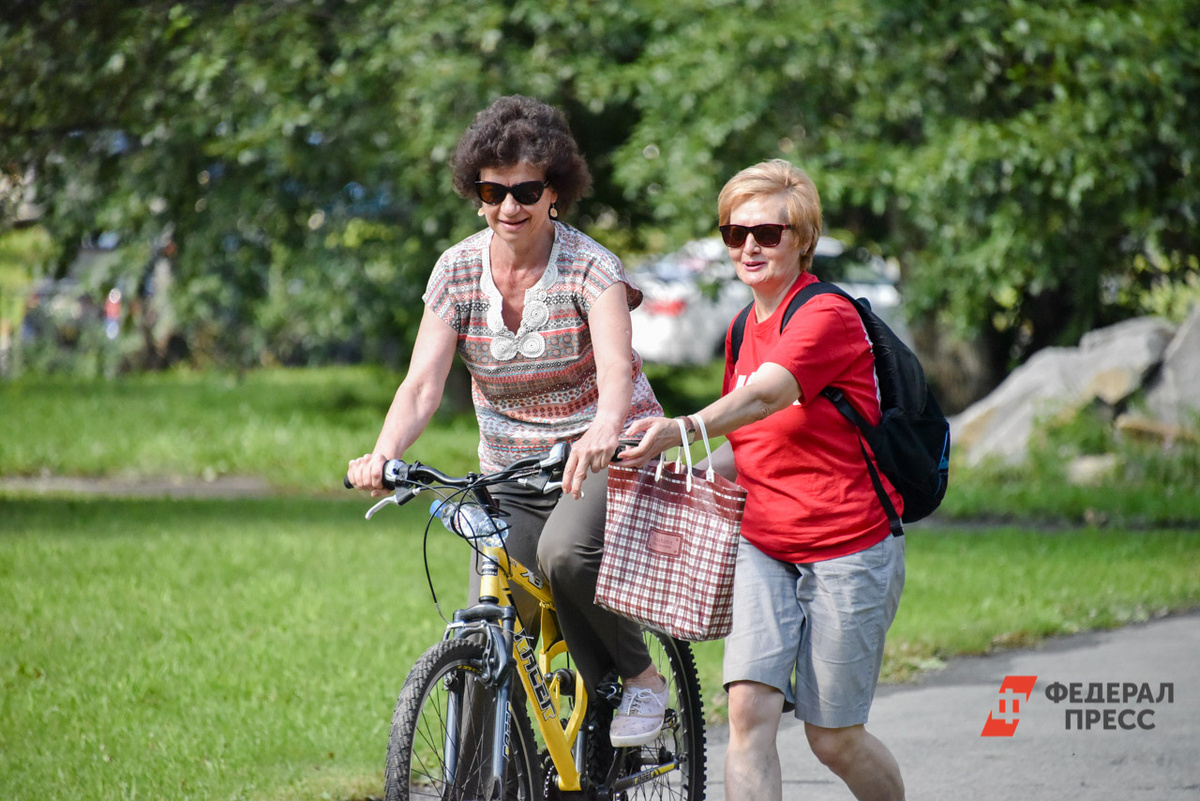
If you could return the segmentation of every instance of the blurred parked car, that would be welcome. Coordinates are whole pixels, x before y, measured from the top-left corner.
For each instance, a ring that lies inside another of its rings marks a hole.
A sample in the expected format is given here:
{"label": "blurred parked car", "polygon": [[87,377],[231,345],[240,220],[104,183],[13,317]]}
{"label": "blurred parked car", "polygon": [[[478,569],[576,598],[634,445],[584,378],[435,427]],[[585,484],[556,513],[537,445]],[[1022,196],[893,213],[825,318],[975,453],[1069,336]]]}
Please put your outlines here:
{"label": "blurred parked car", "polygon": [[899,269],[896,263],[887,261],[864,248],[849,248],[839,240],[829,237],[820,237],[811,271],[821,279],[838,285],[853,297],[867,300],[874,312],[911,348],[912,342],[902,308],[902,299],[897,287]]}
{"label": "blurred parked car", "polygon": [[[631,277],[645,295],[642,305],[632,313],[633,347],[646,361],[669,364],[701,364],[723,356],[726,331],[733,318],[752,298],[751,292],[737,277],[727,249],[719,237],[692,241],[676,252],[649,261],[631,269]],[[862,248],[851,249],[838,239],[822,236],[818,242],[812,271],[821,279],[835,282],[853,296],[868,299],[874,311],[890,325],[902,339],[909,341],[896,282],[899,272],[881,258]]]}
{"label": "blurred parked car", "polygon": [[723,354],[725,333],[731,320],[751,298],[750,290],[737,279],[725,245],[719,238],[692,241],[676,252],[650,260],[631,270],[631,278],[644,294],[642,305],[632,313],[633,347],[646,361],[670,364],[705,363]]}
{"label": "blurred parked car", "polygon": [[124,266],[116,249],[120,242],[116,234],[106,232],[96,237],[84,239],[65,276],[60,278],[44,276],[34,280],[27,290],[21,322],[21,338],[23,342],[49,344],[67,348],[77,346],[90,330],[101,329],[109,339],[115,339],[122,319],[122,287],[128,281],[120,274]]}

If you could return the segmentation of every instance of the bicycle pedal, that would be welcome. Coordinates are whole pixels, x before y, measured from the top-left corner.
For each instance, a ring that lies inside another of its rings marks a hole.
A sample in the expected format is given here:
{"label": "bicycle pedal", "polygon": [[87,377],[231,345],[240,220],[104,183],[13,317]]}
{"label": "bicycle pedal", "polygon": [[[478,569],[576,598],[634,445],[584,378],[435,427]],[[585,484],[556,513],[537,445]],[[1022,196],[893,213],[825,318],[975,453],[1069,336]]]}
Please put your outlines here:
{"label": "bicycle pedal", "polygon": [[619,683],[615,682],[602,682],[596,686],[596,698],[615,710],[619,707],[623,691]]}

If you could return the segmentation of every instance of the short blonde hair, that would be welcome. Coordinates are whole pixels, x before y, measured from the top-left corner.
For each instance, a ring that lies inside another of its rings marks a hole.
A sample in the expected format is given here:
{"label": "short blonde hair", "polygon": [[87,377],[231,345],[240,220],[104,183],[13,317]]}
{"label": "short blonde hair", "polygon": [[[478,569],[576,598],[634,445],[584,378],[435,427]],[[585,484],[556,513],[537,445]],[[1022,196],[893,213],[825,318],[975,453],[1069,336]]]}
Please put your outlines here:
{"label": "short blonde hair", "polygon": [[813,181],[803,170],[782,159],[772,159],[741,170],[726,183],[718,198],[719,225],[728,224],[733,208],[752,198],[771,195],[784,195],[787,204],[788,223],[795,235],[803,241],[807,238],[807,246],[801,251],[800,262],[802,272],[810,269],[815,249],[822,227],[822,215],[819,194]]}

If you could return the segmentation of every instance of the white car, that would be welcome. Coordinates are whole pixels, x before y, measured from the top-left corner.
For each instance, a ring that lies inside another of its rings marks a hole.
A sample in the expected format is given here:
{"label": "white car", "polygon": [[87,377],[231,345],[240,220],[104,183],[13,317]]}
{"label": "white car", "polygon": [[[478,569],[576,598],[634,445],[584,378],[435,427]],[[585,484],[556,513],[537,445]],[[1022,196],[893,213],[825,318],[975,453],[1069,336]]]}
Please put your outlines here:
{"label": "white car", "polygon": [[[678,365],[707,363],[715,358],[723,358],[725,336],[732,319],[753,298],[749,289],[738,279],[727,249],[719,237],[692,241],[675,253],[659,257],[630,270],[631,279],[645,293],[642,305],[632,313],[633,348],[648,362]],[[901,299],[895,285],[897,271],[883,260],[862,249],[849,250],[840,240],[824,236],[819,239],[812,271],[820,278],[833,281],[855,297],[867,298],[875,312],[906,342],[910,340],[901,310]]]}
{"label": "white car", "polygon": [[853,297],[867,300],[873,311],[911,348],[912,342],[902,308],[902,298],[897,288],[899,269],[895,262],[888,262],[863,248],[850,249],[839,240],[823,236],[818,241],[812,272],[820,278],[836,284]]}

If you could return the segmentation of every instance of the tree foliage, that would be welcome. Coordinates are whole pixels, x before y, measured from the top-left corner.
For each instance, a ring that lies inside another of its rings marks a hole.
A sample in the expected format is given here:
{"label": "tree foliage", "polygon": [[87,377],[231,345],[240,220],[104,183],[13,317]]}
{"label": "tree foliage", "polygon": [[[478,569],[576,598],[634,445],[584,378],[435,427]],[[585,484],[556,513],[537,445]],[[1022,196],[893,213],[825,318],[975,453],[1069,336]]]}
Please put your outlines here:
{"label": "tree foliage", "polygon": [[985,341],[998,376],[1010,361],[1141,309],[1149,296],[1197,271],[1200,184],[1195,175],[1200,115],[1200,1],[1035,2],[986,0],[970,4],[836,0],[822,5],[726,0],[517,0],[276,0],[270,3],[154,0],[137,4],[48,0],[18,5],[0,24],[0,164],[14,176],[32,175],[63,265],[87,233],[111,229],[141,243],[172,241],[180,322],[193,351],[221,361],[367,359],[399,362],[419,316],[423,280],[438,252],[479,225],[471,207],[450,190],[448,157],[471,116],[497,96],[519,91],[564,107],[595,174],[595,188],[571,219],[626,256],[713,231],[716,193],[732,172],[763,158],[784,157],[810,170],[821,189],[830,225],[901,259],[909,309],[961,337]]}

